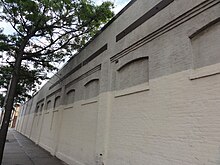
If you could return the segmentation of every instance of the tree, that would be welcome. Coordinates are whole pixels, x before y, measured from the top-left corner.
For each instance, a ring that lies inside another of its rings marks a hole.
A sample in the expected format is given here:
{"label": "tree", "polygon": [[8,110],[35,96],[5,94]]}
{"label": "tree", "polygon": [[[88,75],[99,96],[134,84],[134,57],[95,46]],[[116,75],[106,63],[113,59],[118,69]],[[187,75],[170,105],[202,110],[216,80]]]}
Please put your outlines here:
{"label": "tree", "polygon": [[[20,103],[25,101],[31,97],[37,90],[38,85],[42,84],[40,80],[44,80],[48,78],[47,77],[45,73],[43,71],[35,69],[30,69],[30,67],[28,66],[21,66],[19,74],[19,79],[20,79],[17,85],[17,89],[14,98],[15,98],[14,101],[15,103],[18,102]],[[5,95],[6,90],[7,91],[9,83],[10,83],[11,75],[11,74],[13,71],[13,66],[5,65],[1,66],[0,67],[0,88],[5,90],[5,92],[2,92],[2,94],[0,98],[0,107],[4,106],[3,105],[4,99],[3,94]]]}
{"label": "tree", "polygon": [[[0,107],[2,107],[4,102],[4,97],[3,94],[0,93]],[[1,109],[1,108],[0,108]]]}
{"label": "tree", "polygon": [[0,0],[0,19],[11,24],[15,32],[10,35],[3,34],[2,29],[0,32],[0,52],[2,52],[2,56],[7,56],[7,63],[12,69],[11,79],[9,84],[4,108],[5,112],[4,118],[1,126],[0,139],[0,160],[2,160],[3,151],[11,113],[18,84],[22,82],[23,78],[19,77],[25,68],[32,66],[38,73],[42,71],[55,69],[54,63],[64,59],[64,57],[72,55],[73,50],[78,50],[89,40],[95,35],[102,25],[108,21],[113,15],[112,9],[113,5],[111,2],[104,2],[99,6],[95,5],[92,1],[88,0]]}

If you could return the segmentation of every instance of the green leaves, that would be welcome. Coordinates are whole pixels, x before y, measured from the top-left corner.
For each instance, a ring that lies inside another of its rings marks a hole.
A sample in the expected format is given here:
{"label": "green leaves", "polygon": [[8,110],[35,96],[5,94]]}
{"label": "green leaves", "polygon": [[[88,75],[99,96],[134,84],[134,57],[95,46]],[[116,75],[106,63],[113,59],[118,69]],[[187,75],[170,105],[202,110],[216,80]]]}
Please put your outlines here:
{"label": "green leaves", "polygon": [[[39,84],[42,82],[39,80],[43,80],[47,78],[45,74],[42,74],[40,70],[32,70],[27,66],[22,66],[19,73],[19,78],[20,80],[18,84],[17,85],[17,91],[15,97],[16,97],[16,101],[25,101],[26,97],[31,97],[33,90],[36,90],[37,84]],[[11,66],[1,66],[0,69],[0,88],[3,89],[7,90],[11,77],[13,71],[13,67]]]}
{"label": "green leaves", "polygon": [[[9,63],[4,65],[3,71],[11,74],[16,60],[20,59],[22,60],[20,80],[21,86],[16,88],[24,93],[22,86],[29,90],[35,87],[33,84],[39,83],[39,79],[45,79],[45,76],[38,76],[47,71],[56,70],[55,63],[62,61],[65,57],[73,55],[72,52],[75,52],[81,48],[94,36],[104,23],[106,23],[114,15],[112,11],[113,5],[111,2],[103,2],[99,7],[93,2],[89,0],[0,0],[0,6],[3,10],[0,13],[0,19],[10,24],[14,28],[15,33],[8,35],[2,33],[0,29],[0,50],[1,54],[4,54],[5,62]],[[1,60],[4,56],[0,56]],[[8,67],[9,71],[5,69]]]}

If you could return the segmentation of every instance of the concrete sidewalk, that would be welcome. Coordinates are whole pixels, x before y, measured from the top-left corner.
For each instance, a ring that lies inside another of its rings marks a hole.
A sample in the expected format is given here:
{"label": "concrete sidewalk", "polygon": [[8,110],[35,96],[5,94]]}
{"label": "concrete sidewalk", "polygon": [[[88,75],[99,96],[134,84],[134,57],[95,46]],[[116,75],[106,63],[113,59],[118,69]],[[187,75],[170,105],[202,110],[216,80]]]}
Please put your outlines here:
{"label": "concrete sidewalk", "polygon": [[2,165],[65,165],[65,163],[55,157],[54,157],[49,153],[40,147],[38,146],[30,140],[16,131],[14,130],[9,130],[7,138],[8,142],[6,142],[3,159]]}

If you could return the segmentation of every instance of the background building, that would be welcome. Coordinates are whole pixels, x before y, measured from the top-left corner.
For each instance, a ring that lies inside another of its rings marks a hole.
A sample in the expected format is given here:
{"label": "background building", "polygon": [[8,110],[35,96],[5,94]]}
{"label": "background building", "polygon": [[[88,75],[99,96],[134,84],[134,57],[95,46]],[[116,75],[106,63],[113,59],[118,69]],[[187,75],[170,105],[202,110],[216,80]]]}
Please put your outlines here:
{"label": "background building", "polygon": [[18,115],[19,117],[20,108],[20,104],[15,104],[14,108],[11,115],[11,122],[9,127],[14,128],[15,128],[16,124],[19,124],[17,122],[20,120],[17,120]]}

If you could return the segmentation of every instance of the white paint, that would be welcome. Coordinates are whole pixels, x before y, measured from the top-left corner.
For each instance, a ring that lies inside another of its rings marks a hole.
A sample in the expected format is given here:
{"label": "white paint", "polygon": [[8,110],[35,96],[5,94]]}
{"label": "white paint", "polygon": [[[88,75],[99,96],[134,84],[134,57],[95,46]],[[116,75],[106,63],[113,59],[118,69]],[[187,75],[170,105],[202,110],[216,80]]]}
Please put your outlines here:
{"label": "white paint", "polygon": [[[52,153],[54,152],[54,132],[60,131],[59,146],[55,155],[73,165],[77,164],[80,165],[95,164],[95,154],[98,149],[100,144],[98,140],[104,138],[109,141],[103,141],[109,145],[102,149],[104,156],[105,165],[125,165],[129,164],[133,165],[152,164],[159,165],[170,164],[195,165],[199,164],[214,165],[218,165],[220,161],[219,157],[220,115],[219,106],[220,108],[220,74],[194,80],[187,78],[192,74],[190,70],[151,80],[149,83],[149,91],[144,91],[115,98],[113,92],[104,93],[100,95],[99,103],[93,103],[86,105],[81,103],[82,101],[75,102],[72,109],[59,109],[63,116],[61,122],[61,127],[58,131],[56,126],[50,130],[52,111],[48,114],[44,115],[44,124],[39,145]],[[106,114],[98,120],[108,120],[109,124],[105,125],[107,129],[106,135],[100,132],[96,134],[97,130],[104,122],[99,123],[99,127],[97,124],[97,110],[100,114],[106,109],[106,105],[111,108],[111,114],[109,120],[104,118]]]}

